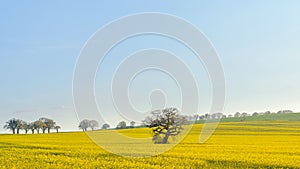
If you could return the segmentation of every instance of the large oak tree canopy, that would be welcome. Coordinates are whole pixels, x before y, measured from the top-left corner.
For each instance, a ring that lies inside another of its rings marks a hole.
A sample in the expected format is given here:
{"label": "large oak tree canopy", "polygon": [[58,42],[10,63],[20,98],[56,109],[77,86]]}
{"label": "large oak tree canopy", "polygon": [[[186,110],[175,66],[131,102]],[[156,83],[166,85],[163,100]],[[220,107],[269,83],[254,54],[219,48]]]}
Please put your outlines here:
{"label": "large oak tree canopy", "polygon": [[154,143],[159,143],[164,144],[168,143],[168,138],[171,136],[175,136],[179,134],[183,129],[182,125],[183,126],[187,121],[187,119],[179,114],[179,110],[176,108],[165,108],[167,109],[160,110],[156,110],[151,112],[152,116],[148,117],[143,121],[146,126],[152,129],[153,135],[153,139]]}

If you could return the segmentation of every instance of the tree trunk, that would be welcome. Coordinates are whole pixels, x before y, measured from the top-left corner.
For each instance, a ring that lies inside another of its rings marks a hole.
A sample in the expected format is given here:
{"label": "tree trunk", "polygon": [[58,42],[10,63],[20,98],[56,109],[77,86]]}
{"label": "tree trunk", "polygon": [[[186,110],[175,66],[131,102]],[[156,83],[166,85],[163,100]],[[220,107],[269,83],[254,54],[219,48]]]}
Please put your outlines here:
{"label": "tree trunk", "polygon": [[45,129],[42,129],[42,132],[45,133]]}
{"label": "tree trunk", "polygon": [[19,134],[19,129],[17,129],[17,134]]}
{"label": "tree trunk", "polygon": [[15,133],[15,129],[12,129],[13,133],[14,135]]}
{"label": "tree trunk", "polygon": [[26,128],[25,133],[26,135],[28,131],[28,130]]}
{"label": "tree trunk", "polygon": [[31,129],[32,133],[33,135],[34,133],[34,129]]}
{"label": "tree trunk", "polygon": [[170,136],[167,132],[165,136],[163,139],[162,144],[167,144],[169,136]]}
{"label": "tree trunk", "polygon": [[50,133],[50,128],[48,128],[48,133]]}
{"label": "tree trunk", "polygon": [[39,129],[37,129],[37,133],[39,134]]}
{"label": "tree trunk", "polygon": [[56,129],[56,130],[58,134],[58,129]]}

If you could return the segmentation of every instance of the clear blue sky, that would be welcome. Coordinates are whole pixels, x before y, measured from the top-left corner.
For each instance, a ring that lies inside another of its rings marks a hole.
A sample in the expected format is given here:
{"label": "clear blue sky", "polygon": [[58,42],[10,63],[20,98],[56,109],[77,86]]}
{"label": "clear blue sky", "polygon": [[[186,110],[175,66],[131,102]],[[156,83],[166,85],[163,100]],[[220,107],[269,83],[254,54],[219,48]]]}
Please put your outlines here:
{"label": "clear blue sky", "polygon": [[[2,127],[6,120],[13,117],[31,121],[42,116],[54,118],[65,130],[76,130],[78,123],[77,117],[73,107],[72,94],[72,78],[76,60],[80,50],[91,35],[97,30],[111,21],[126,15],[142,12],[160,12],[167,13],[181,17],[194,24],[211,40],[217,51],[223,66],[226,77],[226,104],[224,113],[264,111],[268,110],[275,111],[282,109],[300,110],[299,98],[300,94],[300,47],[300,1],[258,1],[189,1],[189,3],[177,1],[94,1],[61,1],[55,0],[46,2],[32,1],[0,1],[0,77],[1,81],[0,92],[0,132],[4,131]],[[203,112],[209,105],[209,94],[205,93],[203,101]],[[98,79],[98,89],[101,94],[101,74],[99,70]],[[201,80],[204,71],[200,64],[198,76]],[[209,90],[204,81],[203,92]],[[114,127],[116,119],[108,120]],[[149,44],[153,41],[153,37],[149,37]],[[108,70],[112,65],[106,64]],[[177,49],[178,54],[184,51]],[[160,47],[166,47],[161,42]],[[193,65],[195,72],[197,65]],[[99,94],[100,105],[102,99]],[[121,50],[116,55],[121,54]]]}

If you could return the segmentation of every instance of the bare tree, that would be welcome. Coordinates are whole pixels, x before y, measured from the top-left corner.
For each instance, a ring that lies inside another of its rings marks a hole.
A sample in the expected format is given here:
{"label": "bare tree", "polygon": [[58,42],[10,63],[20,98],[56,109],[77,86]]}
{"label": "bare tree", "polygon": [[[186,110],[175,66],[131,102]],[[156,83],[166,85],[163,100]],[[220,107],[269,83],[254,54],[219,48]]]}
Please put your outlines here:
{"label": "bare tree", "polygon": [[29,124],[29,131],[30,129],[33,135],[36,128],[34,122],[30,123]]}
{"label": "bare tree", "polygon": [[130,124],[130,125],[133,129],[136,122],[135,121],[131,121]]}
{"label": "bare tree", "polygon": [[29,129],[30,129],[30,124],[24,121],[22,121],[21,124],[22,127],[21,127],[25,132],[25,134],[27,134]]}
{"label": "bare tree", "polygon": [[41,122],[43,121],[38,120],[34,122],[34,129],[37,131],[38,135],[41,128],[44,134],[45,133],[46,127],[45,123]]}
{"label": "bare tree", "polygon": [[89,120],[89,125],[88,126],[93,130],[95,130],[98,126],[99,128],[99,123],[95,120]]}
{"label": "bare tree", "polygon": [[24,121],[17,119],[16,132],[18,134],[20,133],[18,132],[22,129],[23,125],[22,126],[23,122]]}
{"label": "bare tree", "polygon": [[147,127],[151,128],[153,133],[153,139],[154,143],[159,143],[164,144],[168,143],[168,140],[170,136],[177,136],[183,129],[183,125],[187,123],[187,121],[186,117],[179,115],[179,113],[178,109],[174,108],[168,108],[166,109],[153,111],[151,112],[152,116],[150,117],[146,117],[146,118],[143,122],[145,123]]}
{"label": "bare tree", "polygon": [[107,129],[111,126],[110,125],[106,123],[102,125],[102,129],[106,130]]}
{"label": "bare tree", "polygon": [[58,134],[58,130],[62,128],[61,127],[57,125],[55,125],[54,128]]}
{"label": "bare tree", "polygon": [[205,119],[205,115],[200,115],[198,119],[200,120],[204,120]]}
{"label": "bare tree", "polygon": [[43,127],[42,125],[42,130],[44,134],[46,129],[48,132],[49,134],[50,132],[50,131],[53,127],[54,129],[55,124],[54,120],[47,118],[43,117],[39,119],[42,123],[44,123]]}
{"label": "bare tree", "polygon": [[90,129],[95,130],[98,126],[99,128],[99,123],[95,120],[90,120],[84,119],[86,120],[82,120],[79,125],[78,127],[84,131],[87,131],[88,128],[92,128]]}
{"label": "bare tree", "polygon": [[15,134],[17,129],[21,124],[21,120],[13,118],[13,119],[8,120],[4,126],[3,128],[6,129],[8,129],[12,131],[13,133],[14,134]]}
{"label": "bare tree", "polygon": [[116,128],[118,129],[122,129],[126,128],[126,122],[124,121],[120,121],[122,122],[119,122]]}
{"label": "bare tree", "polygon": [[234,117],[240,117],[241,114],[238,112],[237,111],[234,115]]}
{"label": "bare tree", "polygon": [[210,116],[207,112],[204,116],[205,120],[207,120],[211,117]]}
{"label": "bare tree", "polygon": [[78,127],[84,131],[87,131],[87,129],[89,126],[89,120],[85,119],[86,120],[82,120],[79,125]]}

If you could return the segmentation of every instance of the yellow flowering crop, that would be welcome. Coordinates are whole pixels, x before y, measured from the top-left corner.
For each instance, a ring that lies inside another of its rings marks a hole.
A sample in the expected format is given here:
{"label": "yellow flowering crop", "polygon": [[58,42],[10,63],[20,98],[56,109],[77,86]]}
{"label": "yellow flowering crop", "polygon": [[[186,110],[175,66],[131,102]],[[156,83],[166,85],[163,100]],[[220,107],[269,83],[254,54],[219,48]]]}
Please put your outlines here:
{"label": "yellow flowering crop", "polygon": [[[146,158],[128,158],[112,154],[104,150],[91,141],[89,137],[84,133],[80,132],[25,135],[0,135],[0,168],[105,168],[189,168],[300,168],[300,122],[275,121],[262,121],[254,122],[226,122],[220,123],[217,129],[211,138],[206,142],[202,144],[198,143],[202,124],[194,125],[190,133],[186,136],[182,142],[163,154]],[[151,132],[145,128],[139,128],[137,129],[129,129],[119,130],[120,133],[131,137],[143,138],[151,136]],[[93,131],[101,133],[106,131]]]}

